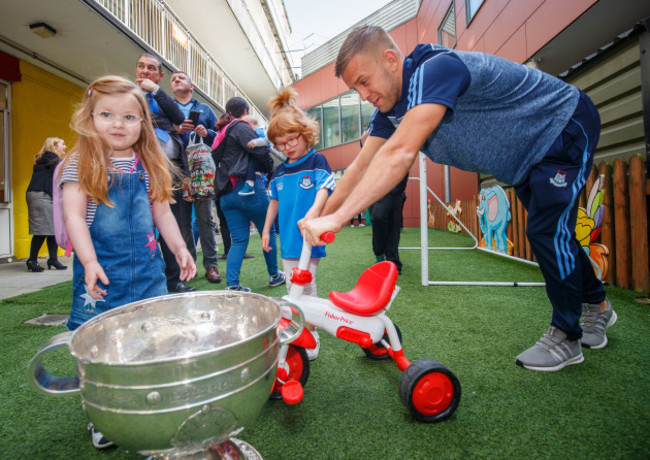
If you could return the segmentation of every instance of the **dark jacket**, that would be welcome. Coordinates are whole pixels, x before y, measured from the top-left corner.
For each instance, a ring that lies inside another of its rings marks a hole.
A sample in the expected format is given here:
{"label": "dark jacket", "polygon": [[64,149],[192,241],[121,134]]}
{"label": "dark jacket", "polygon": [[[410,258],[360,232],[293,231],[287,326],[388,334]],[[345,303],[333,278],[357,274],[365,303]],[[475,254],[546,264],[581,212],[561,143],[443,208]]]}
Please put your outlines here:
{"label": "dark jacket", "polygon": [[[208,131],[208,135],[202,141],[209,146],[211,146],[213,142],[216,133],[214,129],[217,121],[217,118],[211,108],[207,105],[195,99],[191,99],[189,111],[197,111],[200,113],[199,118],[199,125],[203,125]],[[190,132],[180,134],[186,148],[189,143],[190,136]]]}
{"label": "dark jacket", "polygon": [[44,192],[51,196],[53,191],[53,172],[60,160],[60,158],[54,153],[50,151],[46,151],[36,162],[33,168],[33,174],[26,192],[35,191],[39,191]]}
{"label": "dark jacket", "polygon": [[[242,178],[246,176],[250,156],[256,159],[259,164],[260,172],[265,173],[271,172],[273,168],[273,161],[268,146],[257,147],[250,150],[247,145],[249,141],[257,138],[257,135],[248,123],[239,120],[235,120],[226,128],[221,128],[228,130],[225,137],[222,142],[223,146],[220,145],[213,153],[213,157],[217,168],[216,184],[222,192],[228,177],[233,176]],[[214,153],[218,151],[222,152],[218,156]]]}

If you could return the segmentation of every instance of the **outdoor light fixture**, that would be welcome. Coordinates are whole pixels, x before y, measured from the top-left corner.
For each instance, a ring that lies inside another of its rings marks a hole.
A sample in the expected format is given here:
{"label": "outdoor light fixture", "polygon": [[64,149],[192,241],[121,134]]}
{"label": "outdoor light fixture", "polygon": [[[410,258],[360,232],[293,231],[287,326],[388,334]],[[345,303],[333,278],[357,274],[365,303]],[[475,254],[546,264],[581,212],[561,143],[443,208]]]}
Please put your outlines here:
{"label": "outdoor light fixture", "polygon": [[30,31],[42,38],[48,38],[53,37],[56,33],[56,29],[47,24],[43,22],[35,23],[29,25]]}

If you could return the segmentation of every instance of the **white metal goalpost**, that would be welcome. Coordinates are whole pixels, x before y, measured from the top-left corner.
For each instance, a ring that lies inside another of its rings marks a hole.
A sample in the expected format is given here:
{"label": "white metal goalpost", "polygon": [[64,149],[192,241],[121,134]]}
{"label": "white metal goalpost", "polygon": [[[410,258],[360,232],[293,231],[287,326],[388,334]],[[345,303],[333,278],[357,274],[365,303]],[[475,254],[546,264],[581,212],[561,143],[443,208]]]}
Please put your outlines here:
{"label": "white metal goalpost", "polygon": [[513,287],[524,286],[546,286],[543,282],[492,281],[435,281],[429,280],[429,250],[470,250],[477,249],[528,264],[538,266],[538,264],[527,260],[490,250],[478,246],[478,240],[453,213],[449,213],[467,233],[471,236],[474,241],[474,246],[470,247],[429,247],[428,228],[427,190],[442,206],[447,206],[427,185],[426,156],[420,152],[419,155],[419,177],[409,178],[409,180],[419,180],[420,204],[420,226],[421,242],[420,247],[400,247],[401,250],[420,250],[421,254],[421,282],[423,286],[441,285],[454,286],[468,285],[471,286],[509,286]]}

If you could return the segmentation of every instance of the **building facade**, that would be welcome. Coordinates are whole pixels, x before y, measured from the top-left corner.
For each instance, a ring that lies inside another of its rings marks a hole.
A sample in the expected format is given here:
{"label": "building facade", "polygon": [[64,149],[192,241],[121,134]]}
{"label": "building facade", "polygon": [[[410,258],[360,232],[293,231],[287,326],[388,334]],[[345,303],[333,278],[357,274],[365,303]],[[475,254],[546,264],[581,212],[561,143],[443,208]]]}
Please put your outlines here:
{"label": "building facade", "polygon": [[[650,1],[636,0],[395,0],[357,24],[379,25],[388,30],[400,49],[407,55],[418,43],[436,43],[460,50],[488,52],[522,64],[533,66],[578,86],[589,94],[599,108],[603,128],[595,161],[609,161],[638,154],[647,160],[650,141],[650,51],[646,17],[650,17]],[[303,77],[293,85],[299,93],[299,104],[320,120],[322,129],[321,150],[327,157],[333,169],[345,169],[359,151],[359,138],[374,110],[334,76],[334,62],[340,46],[350,29],[303,57]],[[431,163],[428,168],[427,186],[438,196],[447,202],[472,199],[482,186],[493,185],[496,181],[490,176],[466,172]],[[416,182],[410,180],[404,212],[405,225],[419,225],[419,194]],[[419,177],[417,164],[410,170],[410,176]]]}
{"label": "building facade", "polygon": [[254,115],[264,121],[268,118],[266,102],[278,89],[294,82],[295,76],[287,56],[290,27],[282,0],[68,0],[22,0],[18,2],[1,2],[0,10],[0,259],[20,259],[28,256],[31,237],[28,233],[25,192],[31,178],[34,157],[47,137],[55,136],[63,138],[68,146],[74,145],[75,136],[69,125],[70,118],[86,86],[97,77],[108,74],[117,74],[133,80],[138,56],[145,51],[157,56],[162,60],[165,74],[162,87],[169,92],[169,75],[176,70],[186,71],[195,83],[195,97],[210,105],[219,116],[231,96],[241,96],[249,101]]}

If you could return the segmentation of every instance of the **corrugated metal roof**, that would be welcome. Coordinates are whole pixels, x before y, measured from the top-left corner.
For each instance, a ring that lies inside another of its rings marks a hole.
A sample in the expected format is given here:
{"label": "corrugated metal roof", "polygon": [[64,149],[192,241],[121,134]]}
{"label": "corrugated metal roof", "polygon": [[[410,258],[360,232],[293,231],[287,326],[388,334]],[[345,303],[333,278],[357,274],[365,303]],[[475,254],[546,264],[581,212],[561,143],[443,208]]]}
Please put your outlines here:
{"label": "corrugated metal roof", "polygon": [[389,31],[410,20],[416,17],[420,6],[421,0],[395,0],[376,12],[368,16],[354,25],[314,50],[304,55],[301,62],[302,76],[304,77],[335,61],[337,55],[340,47],[347,36],[353,28],[363,25],[367,25],[380,26],[386,30]]}

